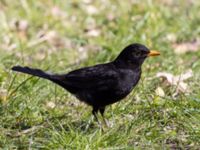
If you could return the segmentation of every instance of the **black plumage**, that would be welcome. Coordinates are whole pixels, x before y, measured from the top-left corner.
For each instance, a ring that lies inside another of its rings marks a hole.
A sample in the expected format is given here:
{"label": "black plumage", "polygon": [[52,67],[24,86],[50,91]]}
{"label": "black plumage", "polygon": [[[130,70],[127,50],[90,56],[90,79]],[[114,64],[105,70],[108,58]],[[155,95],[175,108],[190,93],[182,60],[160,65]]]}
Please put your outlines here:
{"label": "black plumage", "polygon": [[114,103],[121,100],[129,94],[138,82],[141,76],[141,67],[145,59],[149,56],[155,56],[160,54],[156,51],[151,51],[143,45],[139,44],[131,44],[124,49],[115,60],[108,63],[95,65],[96,66],[87,67],[75,70],[70,72],[66,74],[50,74],[43,71],[39,69],[35,69],[27,67],[15,66],[12,69],[12,70],[29,74],[43,78],[47,79],[59,85],[77,97],[79,100],[84,102],[93,107],[92,113],[97,119],[96,115],[99,111],[103,117],[106,106]]}

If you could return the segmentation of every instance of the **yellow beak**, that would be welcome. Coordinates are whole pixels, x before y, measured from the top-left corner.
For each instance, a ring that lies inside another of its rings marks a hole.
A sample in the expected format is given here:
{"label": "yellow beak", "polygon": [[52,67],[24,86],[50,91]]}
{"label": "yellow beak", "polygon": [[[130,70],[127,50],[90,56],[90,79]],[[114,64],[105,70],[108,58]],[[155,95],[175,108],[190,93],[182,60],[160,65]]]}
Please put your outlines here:
{"label": "yellow beak", "polygon": [[154,50],[150,50],[150,53],[149,51],[148,56],[156,56],[160,55],[160,52]]}

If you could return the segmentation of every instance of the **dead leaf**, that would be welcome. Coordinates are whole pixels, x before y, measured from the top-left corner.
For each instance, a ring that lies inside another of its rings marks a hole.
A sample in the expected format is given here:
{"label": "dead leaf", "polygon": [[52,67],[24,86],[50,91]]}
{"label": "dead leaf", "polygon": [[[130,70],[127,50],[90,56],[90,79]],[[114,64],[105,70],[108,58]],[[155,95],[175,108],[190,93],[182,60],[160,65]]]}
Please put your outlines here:
{"label": "dead leaf", "polygon": [[[46,51],[44,49],[40,49],[34,56],[35,59],[37,60],[41,60],[45,59],[45,58],[47,55]],[[47,52],[48,52],[48,51],[47,50]]]}
{"label": "dead leaf", "polygon": [[67,15],[65,11],[61,10],[58,6],[55,6],[51,8],[51,13],[53,17],[58,18],[62,18],[62,19],[66,17]]}
{"label": "dead leaf", "polygon": [[65,43],[66,45],[64,38],[57,33],[56,31],[52,30],[50,31],[39,31],[37,35],[37,39],[33,40],[35,41],[30,41],[28,45],[28,47],[32,47],[33,46],[41,43],[46,41],[51,45],[54,47],[58,48],[65,47]]}
{"label": "dead leaf", "polygon": [[92,3],[92,0],[83,0],[83,3],[88,4]]}
{"label": "dead leaf", "polygon": [[79,61],[82,60],[84,60],[88,58],[88,51],[85,47],[81,46],[83,47],[79,47],[78,50],[78,52],[82,55],[78,55],[81,57],[79,57]]}
{"label": "dead leaf", "polygon": [[175,1],[171,0],[159,0],[159,2],[166,6],[171,6],[175,5]]}
{"label": "dead leaf", "polygon": [[26,20],[13,20],[10,22],[10,26],[11,30],[16,31],[21,39],[23,40],[27,39],[27,33],[29,25],[28,21]]}
{"label": "dead leaf", "polygon": [[91,29],[87,30],[87,28],[85,31],[87,36],[92,37],[98,37],[99,36],[101,32],[100,29],[96,28],[95,29]]}
{"label": "dead leaf", "polygon": [[200,38],[197,39],[191,42],[187,42],[183,43],[175,44],[173,46],[175,53],[179,54],[183,54],[187,52],[195,52],[199,50],[200,48]]}
{"label": "dead leaf", "polygon": [[112,21],[116,19],[116,15],[115,17],[114,13],[109,13],[107,16],[108,21]]}
{"label": "dead leaf", "polygon": [[49,43],[55,46],[56,47],[63,47],[64,43],[64,42],[61,36],[55,31],[49,31],[45,36],[45,37]]}
{"label": "dead leaf", "polygon": [[170,33],[166,35],[166,39],[171,42],[174,43],[177,41],[177,37],[176,34],[172,33]]}
{"label": "dead leaf", "polygon": [[7,90],[6,89],[0,88],[0,102],[5,103],[6,103],[7,99]]}
{"label": "dead leaf", "polygon": [[101,47],[100,46],[88,44],[89,45],[85,45],[78,48],[79,56],[77,61],[75,62],[78,62],[84,60],[88,58],[88,53],[91,53],[89,54],[94,53],[95,53],[101,50]]}
{"label": "dead leaf", "polygon": [[157,73],[157,75],[156,76],[160,78],[160,77],[164,78],[167,83],[171,86],[172,85],[177,87],[177,93],[182,92],[186,93],[189,92],[190,92],[188,85],[184,81],[192,77],[193,75],[193,74],[192,70],[188,70],[187,72],[176,76],[170,73],[165,72],[161,72]]}
{"label": "dead leaf", "polygon": [[85,9],[87,13],[91,15],[95,15],[99,13],[99,11],[95,6],[91,5],[86,5],[86,8]]}
{"label": "dead leaf", "polygon": [[3,41],[1,45],[0,44],[0,48],[7,51],[11,51],[17,48],[17,44],[16,43],[12,43],[11,37],[9,35],[5,35],[4,37],[3,35]]}
{"label": "dead leaf", "polygon": [[27,31],[29,26],[29,24],[27,20],[12,20],[10,23],[10,27],[12,30],[21,31]]}
{"label": "dead leaf", "polygon": [[165,96],[165,92],[164,91],[161,87],[157,87],[155,91],[156,95],[161,96],[159,97],[164,97]]}
{"label": "dead leaf", "polygon": [[55,103],[50,101],[51,102],[47,102],[46,105],[46,107],[52,109],[56,107],[56,104]]}

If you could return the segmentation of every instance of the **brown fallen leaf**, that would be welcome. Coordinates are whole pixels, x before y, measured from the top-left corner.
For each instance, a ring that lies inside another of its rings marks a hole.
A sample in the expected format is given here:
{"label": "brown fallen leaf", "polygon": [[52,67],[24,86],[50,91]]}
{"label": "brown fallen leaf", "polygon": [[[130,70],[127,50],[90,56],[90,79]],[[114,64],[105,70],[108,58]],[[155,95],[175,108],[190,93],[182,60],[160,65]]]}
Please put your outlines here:
{"label": "brown fallen leaf", "polygon": [[56,47],[64,47],[64,42],[61,36],[55,31],[50,31],[46,33],[45,37],[48,42],[49,43]]}
{"label": "brown fallen leaf", "polygon": [[170,42],[175,43],[177,41],[177,37],[176,34],[172,33],[170,33],[166,35],[165,39],[169,41]]}
{"label": "brown fallen leaf", "polygon": [[187,82],[186,84],[184,81],[192,77],[193,75],[193,74],[192,70],[188,70],[188,71],[182,74],[176,76],[170,73],[165,72],[161,72],[157,73],[156,77],[157,77],[161,78],[160,77],[165,79],[166,82],[171,86],[176,86],[177,91],[175,92],[179,93],[180,92],[185,93],[190,92]]}
{"label": "brown fallen leaf", "polygon": [[173,45],[173,46],[175,53],[179,54],[183,54],[187,52],[195,52],[199,50],[200,50],[200,38],[199,38],[195,40],[194,41],[181,43],[177,44],[177,43]]}
{"label": "brown fallen leaf", "polygon": [[81,54],[78,60],[79,61],[84,60],[88,58],[88,49],[87,49],[83,46],[79,47],[78,50],[79,54]]}
{"label": "brown fallen leaf", "polygon": [[92,29],[87,30],[89,29],[85,30],[87,36],[92,37],[98,37],[101,33],[100,29],[96,28]]}
{"label": "brown fallen leaf", "polygon": [[39,49],[38,51],[34,56],[35,59],[37,60],[41,60],[45,59],[45,58],[48,54],[49,51],[46,52],[44,49]]}
{"label": "brown fallen leaf", "polygon": [[5,103],[6,103],[7,99],[7,90],[6,89],[0,88],[0,102]]}
{"label": "brown fallen leaf", "polygon": [[106,17],[108,21],[112,21],[116,19],[116,17],[114,13],[108,13]]}
{"label": "brown fallen leaf", "polygon": [[92,0],[83,0],[83,3],[88,4],[92,3]]}
{"label": "brown fallen leaf", "polygon": [[11,51],[17,48],[17,44],[15,43],[13,43],[12,38],[12,37],[8,35],[4,35],[2,39],[2,43],[0,44],[0,48],[7,51]]}
{"label": "brown fallen leaf", "polygon": [[91,15],[95,15],[99,13],[99,10],[97,9],[98,8],[92,5],[86,5],[85,9],[88,14]]}
{"label": "brown fallen leaf", "polygon": [[33,40],[28,43],[28,47],[32,47],[36,45],[40,44],[44,42],[46,42],[52,46],[58,48],[62,48],[66,47],[66,44],[68,44],[68,41],[67,41],[55,31],[53,30],[49,31],[45,31],[41,30],[43,31],[39,31],[36,39]]}
{"label": "brown fallen leaf", "polygon": [[67,13],[65,11],[61,10],[62,9],[57,6],[55,6],[51,8],[51,15],[56,18],[61,18],[62,19],[66,17],[67,15]]}
{"label": "brown fallen leaf", "polygon": [[26,20],[12,20],[9,25],[11,30],[16,31],[21,39],[24,40],[28,39],[27,38],[27,33],[29,25],[28,21]]}
{"label": "brown fallen leaf", "polygon": [[164,97],[165,96],[165,92],[164,91],[161,87],[157,87],[155,91],[156,95],[161,96],[159,97]]}
{"label": "brown fallen leaf", "polygon": [[27,31],[27,30],[29,26],[29,24],[27,20],[12,20],[10,23],[10,27],[12,30],[21,31]]}
{"label": "brown fallen leaf", "polygon": [[88,44],[86,45],[84,45],[77,48],[78,52],[78,56],[76,61],[75,62],[77,63],[84,60],[88,58],[88,54],[96,53],[97,52],[101,50],[102,48],[100,46]]}
{"label": "brown fallen leaf", "polygon": [[50,101],[46,103],[46,107],[50,109],[52,109],[56,107],[56,104],[54,102]]}

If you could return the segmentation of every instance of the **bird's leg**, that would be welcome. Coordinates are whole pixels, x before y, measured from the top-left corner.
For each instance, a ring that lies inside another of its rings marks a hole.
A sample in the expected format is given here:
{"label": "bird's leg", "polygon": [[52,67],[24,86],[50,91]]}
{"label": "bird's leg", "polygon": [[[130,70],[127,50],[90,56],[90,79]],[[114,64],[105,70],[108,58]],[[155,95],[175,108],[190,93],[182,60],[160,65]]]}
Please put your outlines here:
{"label": "bird's leg", "polygon": [[103,107],[99,109],[101,115],[103,119],[104,124],[108,127],[109,127],[109,125],[107,121],[104,117],[105,107]]}
{"label": "bird's leg", "polygon": [[92,123],[94,119],[93,116],[91,116],[86,126],[85,131],[87,131],[91,125],[91,121]]}
{"label": "bird's leg", "polygon": [[100,122],[99,121],[97,116],[98,108],[94,107],[93,108],[92,113],[94,116],[99,125],[101,126]]}

